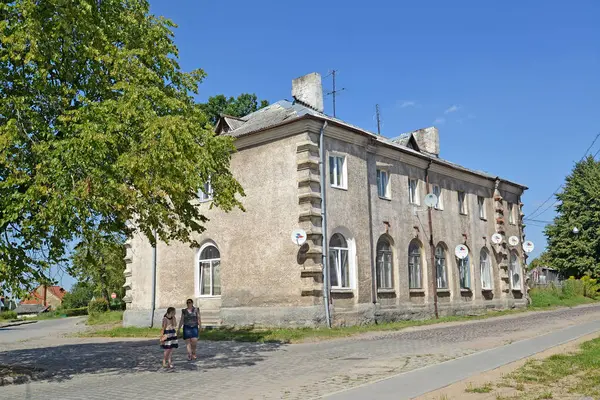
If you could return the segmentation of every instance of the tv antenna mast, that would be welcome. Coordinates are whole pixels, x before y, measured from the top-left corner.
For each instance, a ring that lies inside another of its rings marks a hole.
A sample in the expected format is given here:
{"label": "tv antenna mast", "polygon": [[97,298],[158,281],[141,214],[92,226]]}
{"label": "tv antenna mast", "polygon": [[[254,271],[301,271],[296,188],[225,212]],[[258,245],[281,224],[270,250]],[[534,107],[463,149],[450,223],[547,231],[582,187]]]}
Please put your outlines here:
{"label": "tv antenna mast", "polygon": [[326,77],[331,76],[332,76],[332,91],[326,93],[327,96],[332,95],[333,105],[333,117],[336,117],[336,97],[337,93],[345,90],[345,88],[337,89],[336,88],[336,74],[338,71],[334,69]]}
{"label": "tv antenna mast", "polygon": [[381,134],[380,124],[381,120],[379,104],[376,104],[376,114],[377,128],[377,132],[380,137]]}

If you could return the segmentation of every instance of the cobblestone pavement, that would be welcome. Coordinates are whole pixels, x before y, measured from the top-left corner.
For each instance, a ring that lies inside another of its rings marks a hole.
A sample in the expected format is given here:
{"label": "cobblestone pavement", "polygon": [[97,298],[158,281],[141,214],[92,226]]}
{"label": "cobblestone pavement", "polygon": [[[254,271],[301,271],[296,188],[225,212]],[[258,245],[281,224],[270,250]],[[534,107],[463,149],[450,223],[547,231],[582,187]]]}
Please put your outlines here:
{"label": "cobblestone pavement", "polygon": [[384,378],[396,374],[560,329],[600,318],[600,306],[594,305],[579,308],[521,314],[484,320],[408,329],[398,332],[376,333],[340,340],[294,345],[221,342],[201,342],[198,362],[185,361],[185,348],[176,349],[175,370],[169,371],[159,368],[161,353],[156,340],[60,339],[25,342],[0,347],[0,364],[15,364],[45,368],[49,374],[46,380],[28,384],[0,387],[0,399],[107,399],[111,398],[182,399],[199,396],[214,399],[310,399],[343,389]]}

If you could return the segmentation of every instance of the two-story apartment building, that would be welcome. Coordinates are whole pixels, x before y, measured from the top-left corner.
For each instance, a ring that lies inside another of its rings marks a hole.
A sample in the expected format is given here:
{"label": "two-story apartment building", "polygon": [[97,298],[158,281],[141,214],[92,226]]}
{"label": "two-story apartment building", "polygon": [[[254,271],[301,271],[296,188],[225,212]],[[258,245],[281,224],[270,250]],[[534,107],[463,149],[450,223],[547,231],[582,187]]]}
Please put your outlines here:
{"label": "two-story apartment building", "polygon": [[[210,188],[208,184],[197,205],[210,220],[198,240],[202,245],[198,250],[181,243],[158,244],[154,252],[146,238],[136,234],[127,244],[126,294],[127,309],[124,319],[125,325],[147,325],[152,317],[158,322],[166,306],[184,306],[187,298],[196,299],[206,320],[231,325],[296,326],[354,324],[378,321],[432,317],[437,310],[440,315],[462,314],[527,305],[523,277],[524,256],[521,245],[509,246],[507,238],[516,236],[523,242],[521,197],[526,187],[499,177],[461,167],[441,158],[437,128],[420,129],[391,140],[323,114],[321,79],[317,73],[293,80],[293,101],[280,101],[242,118],[223,116],[216,127],[218,134],[234,136],[238,152],[233,155],[231,169],[247,194],[243,201],[246,211],[225,212],[210,208]],[[300,227],[307,233],[308,241],[301,247],[291,241],[291,232]],[[460,260],[454,255],[457,244],[467,246],[469,256]],[[429,192],[438,196],[435,206],[428,209],[423,200]],[[504,237],[501,244],[492,244],[491,237],[496,232]]]}

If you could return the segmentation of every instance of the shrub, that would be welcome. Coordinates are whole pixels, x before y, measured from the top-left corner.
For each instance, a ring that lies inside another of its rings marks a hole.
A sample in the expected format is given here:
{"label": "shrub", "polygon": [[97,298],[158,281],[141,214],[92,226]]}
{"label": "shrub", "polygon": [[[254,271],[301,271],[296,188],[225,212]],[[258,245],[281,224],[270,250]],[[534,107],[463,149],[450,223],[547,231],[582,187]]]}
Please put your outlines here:
{"label": "shrub", "polygon": [[562,291],[562,298],[566,298],[583,297],[584,295],[584,285],[582,281],[578,280],[573,277],[571,277],[563,282]]}
{"label": "shrub", "polygon": [[69,317],[78,316],[88,315],[88,308],[86,307],[82,307],[78,308],[66,309],[62,310],[62,314],[63,314]]}
{"label": "shrub", "polygon": [[125,302],[119,299],[115,299],[110,301],[110,310],[113,311],[121,311],[125,310]]}
{"label": "shrub", "polygon": [[5,312],[0,312],[0,319],[3,320],[8,320],[17,319],[17,313],[14,311],[3,311]]}
{"label": "shrub", "polygon": [[596,279],[591,278],[591,277],[586,275],[581,278],[581,281],[583,285],[584,292],[584,296],[594,299],[598,296],[598,292],[600,289],[600,285]]}
{"label": "shrub", "polygon": [[98,313],[107,312],[109,309],[109,303],[106,299],[102,298],[99,299],[91,300],[88,306],[88,311],[90,314],[93,313]]}

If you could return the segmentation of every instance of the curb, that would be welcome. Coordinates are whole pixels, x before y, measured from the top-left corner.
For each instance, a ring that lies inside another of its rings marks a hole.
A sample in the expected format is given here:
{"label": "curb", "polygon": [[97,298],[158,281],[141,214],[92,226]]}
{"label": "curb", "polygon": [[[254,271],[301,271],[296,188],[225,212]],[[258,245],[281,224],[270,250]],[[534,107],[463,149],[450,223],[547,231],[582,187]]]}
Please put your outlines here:
{"label": "curb", "polygon": [[39,321],[23,321],[21,322],[11,323],[3,325],[0,325],[0,329],[5,328],[12,327],[29,324],[37,323]]}

